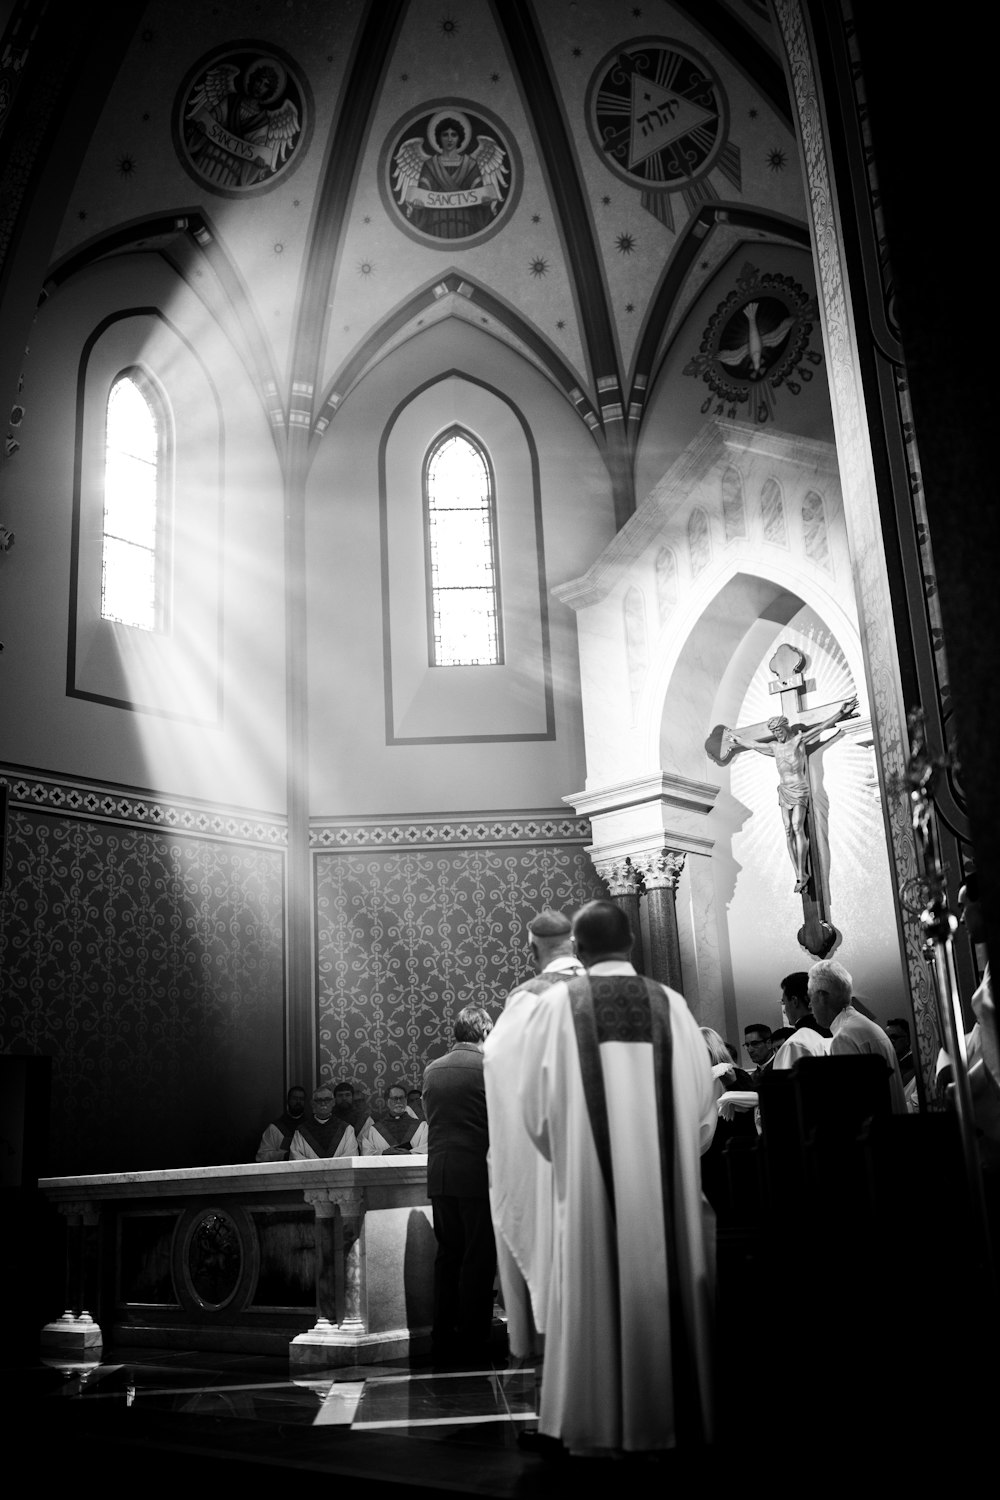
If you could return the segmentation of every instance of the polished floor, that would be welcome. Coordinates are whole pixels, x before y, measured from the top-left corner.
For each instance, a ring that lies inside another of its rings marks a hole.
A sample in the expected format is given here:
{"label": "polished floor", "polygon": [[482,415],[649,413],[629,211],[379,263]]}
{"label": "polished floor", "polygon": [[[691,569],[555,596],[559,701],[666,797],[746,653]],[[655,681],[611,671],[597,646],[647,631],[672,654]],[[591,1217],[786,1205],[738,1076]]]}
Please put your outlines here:
{"label": "polished floor", "polygon": [[[892,1480],[900,1450],[889,1434],[911,1424],[921,1401],[939,1410],[945,1368],[923,1360],[911,1340],[897,1345],[885,1328],[889,1302],[880,1296],[878,1351],[830,1364],[819,1317],[815,1367],[807,1377],[801,1358],[782,1358],[781,1318],[775,1319],[761,1348],[741,1334],[732,1355],[719,1360],[722,1429],[713,1448],[643,1460],[546,1459],[519,1446],[518,1435],[536,1424],[536,1372],[502,1357],[486,1365],[441,1368],[406,1361],[291,1376],[286,1358],[157,1350],[108,1350],[93,1360],[47,1357],[0,1365],[8,1465],[28,1464],[34,1491],[97,1480],[103,1487],[135,1485],[196,1500],[216,1487],[237,1488],[242,1500],[300,1480],[361,1485],[372,1498],[397,1493],[409,1500],[428,1495],[545,1498],[579,1484],[663,1486],[684,1497],[704,1494],[706,1475],[736,1475],[743,1498],[773,1493],[773,1476],[763,1458],[777,1441],[786,1462],[811,1466],[821,1450],[826,1477],[850,1482],[859,1472]],[[954,1408],[943,1429],[969,1410],[970,1397],[996,1391],[995,1377],[983,1386],[974,1360],[946,1361]],[[946,1451],[934,1444],[921,1462],[928,1473]],[[905,1394],[898,1381],[907,1369],[912,1377]],[[905,1401],[893,1408],[893,1387]]]}
{"label": "polished floor", "polygon": [[239,1482],[243,1494],[269,1491],[277,1480],[276,1470],[350,1477],[405,1491],[496,1496],[535,1495],[551,1487],[552,1467],[518,1446],[518,1432],[536,1426],[536,1372],[503,1358],[485,1366],[436,1368],[414,1361],[289,1376],[287,1361],[245,1354],[228,1355],[132,1349],[106,1352],[99,1359],[46,1358],[16,1373],[23,1420],[13,1431],[32,1447],[40,1478],[91,1466],[105,1478],[151,1473],[170,1483],[204,1482],[225,1468],[225,1483]]}

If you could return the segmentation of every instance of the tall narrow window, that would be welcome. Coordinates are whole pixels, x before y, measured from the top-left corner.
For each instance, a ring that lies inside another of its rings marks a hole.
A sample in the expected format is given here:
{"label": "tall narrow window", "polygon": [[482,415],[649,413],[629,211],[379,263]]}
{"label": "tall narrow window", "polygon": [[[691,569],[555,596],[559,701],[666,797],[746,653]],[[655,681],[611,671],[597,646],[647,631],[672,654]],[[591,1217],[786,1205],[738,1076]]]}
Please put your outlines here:
{"label": "tall narrow window", "polygon": [[165,485],[167,423],[163,404],[140,371],[133,369],[121,373],[112,384],[107,407],[101,617],[146,630],[162,628],[164,621],[162,578],[163,560],[159,553]]}
{"label": "tall narrow window", "polygon": [[427,553],[430,588],[431,665],[500,665],[502,658],[496,539],[495,497],[490,463],[484,450],[465,432],[454,427],[435,443],[427,455],[424,472]]}

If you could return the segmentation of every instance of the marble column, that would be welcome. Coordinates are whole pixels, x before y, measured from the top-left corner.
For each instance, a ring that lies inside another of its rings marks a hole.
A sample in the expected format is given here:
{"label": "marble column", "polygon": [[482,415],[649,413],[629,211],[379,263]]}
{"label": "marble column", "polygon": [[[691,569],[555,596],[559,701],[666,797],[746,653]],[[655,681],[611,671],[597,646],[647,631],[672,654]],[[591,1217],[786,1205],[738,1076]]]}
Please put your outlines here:
{"label": "marble column", "polygon": [[338,1263],[335,1206],[328,1189],[305,1190],[304,1196],[314,1211],[314,1254],[317,1319],[333,1326],[339,1322],[338,1311],[343,1299],[338,1297],[338,1280],[342,1281],[342,1275],[338,1276]]}
{"label": "marble column", "polygon": [[634,867],[641,871],[644,888],[647,924],[649,937],[649,956],[647,972],[650,977],[683,993],[683,985],[676,905],[676,892],[685,861],[685,853],[662,847],[648,852],[638,852],[631,857]]}
{"label": "marble column", "polygon": [[342,1309],[339,1328],[345,1333],[366,1333],[367,1325],[363,1280],[362,1195],[360,1190],[331,1190],[330,1195],[340,1209],[341,1241],[341,1252],[338,1258],[338,1271],[342,1279],[338,1304]]}
{"label": "marble column", "polygon": [[608,886],[610,899],[624,911],[628,917],[633,935],[632,963],[639,973],[646,972],[643,954],[639,902],[642,888],[642,874],[633,864],[631,857],[607,859],[595,858],[593,862],[598,874]]}
{"label": "marble column", "polygon": [[317,1316],[315,1324],[309,1331],[294,1338],[288,1351],[293,1364],[344,1363],[338,1352],[365,1339],[367,1331],[364,1279],[362,1221],[364,1210],[363,1189],[340,1189],[323,1187],[303,1191],[314,1212],[315,1271]]}

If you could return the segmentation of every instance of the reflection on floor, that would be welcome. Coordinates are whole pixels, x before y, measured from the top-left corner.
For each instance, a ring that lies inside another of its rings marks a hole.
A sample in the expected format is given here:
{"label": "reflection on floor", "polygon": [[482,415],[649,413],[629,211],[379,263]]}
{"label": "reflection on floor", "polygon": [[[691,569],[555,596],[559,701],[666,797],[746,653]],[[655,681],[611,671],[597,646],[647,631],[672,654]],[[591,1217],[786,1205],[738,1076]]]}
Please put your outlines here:
{"label": "reflection on floor", "polygon": [[259,1356],[112,1350],[97,1361],[46,1359],[19,1374],[19,1391],[34,1430],[32,1446],[43,1476],[85,1471],[91,1462],[102,1479],[151,1477],[170,1483],[238,1482],[243,1494],[275,1485],[277,1468],[362,1478],[419,1492],[496,1496],[529,1495],[551,1486],[551,1470],[536,1456],[518,1448],[518,1432],[536,1426],[536,1372],[504,1358],[487,1367],[443,1368],[405,1362],[289,1376],[287,1362]]}

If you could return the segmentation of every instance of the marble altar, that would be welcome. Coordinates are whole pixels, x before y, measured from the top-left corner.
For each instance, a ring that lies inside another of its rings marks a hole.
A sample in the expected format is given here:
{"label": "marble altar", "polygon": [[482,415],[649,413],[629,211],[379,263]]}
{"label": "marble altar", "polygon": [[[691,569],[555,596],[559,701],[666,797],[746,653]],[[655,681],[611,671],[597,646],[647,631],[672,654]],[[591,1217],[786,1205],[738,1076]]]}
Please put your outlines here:
{"label": "marble altar", "polygon": [[429,1342],[435,1245],[426,1188],[426,1156],[249,1164],[41,1179],[38,1188],[67,1221],[65,1314],[45,1328],[42,1342],[51,1348],[99,1344],[270,1353],[287,1350],[292,1366],[327,1367],[367,1363],[405,1354]]}

